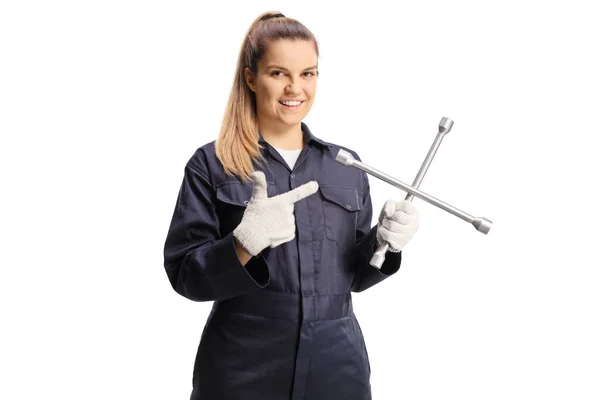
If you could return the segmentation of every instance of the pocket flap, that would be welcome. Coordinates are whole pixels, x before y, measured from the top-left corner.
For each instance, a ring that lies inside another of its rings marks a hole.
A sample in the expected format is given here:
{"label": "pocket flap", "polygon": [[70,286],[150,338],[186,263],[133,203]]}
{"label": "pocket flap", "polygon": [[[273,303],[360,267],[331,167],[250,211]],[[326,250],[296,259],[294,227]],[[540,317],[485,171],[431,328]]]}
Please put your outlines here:
{"label": "pocket flap", "polygon": [[[253,188],[252,184],[245,184],[238,182],[228,182],[218,187],[216,191],[217,199],[226,203],[243,207],[246,207],[252,196],[253,192]],[[267,182],[267,192],[269,197],[275,196],[275,187],[273,182]]]}
{"label": "pocket flap", "polygon": [[358,191],[355,187],[330,185],[320,185],[319,188],[324,198],[329,201],[336,204],[344,209],[348,211],[354,211],[361,210],[361,201],[359,201]]}

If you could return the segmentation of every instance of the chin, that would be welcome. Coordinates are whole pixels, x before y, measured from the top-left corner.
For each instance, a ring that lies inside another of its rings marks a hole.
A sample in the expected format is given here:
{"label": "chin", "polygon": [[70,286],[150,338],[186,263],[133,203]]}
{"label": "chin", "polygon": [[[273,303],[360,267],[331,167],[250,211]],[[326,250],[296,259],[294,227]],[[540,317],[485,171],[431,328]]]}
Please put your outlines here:
{"label": "chin", "polygon": [[280,122],[285,125],[296,125],[300,124],[304,117],[304,116],[296,118],[293,119],[289,118],[285,119],[281,119]]}

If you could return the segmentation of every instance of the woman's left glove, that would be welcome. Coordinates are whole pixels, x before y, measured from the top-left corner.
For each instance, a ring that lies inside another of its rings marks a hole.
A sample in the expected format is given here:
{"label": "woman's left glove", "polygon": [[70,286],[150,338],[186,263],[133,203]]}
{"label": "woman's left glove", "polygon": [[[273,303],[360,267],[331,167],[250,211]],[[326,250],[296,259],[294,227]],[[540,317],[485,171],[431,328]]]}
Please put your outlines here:
{"label": "woman's left glove", "polygon": [[377,228],[377,240],[380,246],[386,241],[389,245],[389,251],[394,252],[400,252],[405,245],[407,244],[417,231],[419,226],[419,214],[414,204],[408,200],[401,201],[387,200],[381,211]]}

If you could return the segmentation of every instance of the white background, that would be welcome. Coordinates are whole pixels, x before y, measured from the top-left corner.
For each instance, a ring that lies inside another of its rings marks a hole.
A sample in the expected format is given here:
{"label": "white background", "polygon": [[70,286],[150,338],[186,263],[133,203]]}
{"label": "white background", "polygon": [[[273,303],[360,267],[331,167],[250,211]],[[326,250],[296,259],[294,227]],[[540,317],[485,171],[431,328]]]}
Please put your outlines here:
{"label": "white background", "polygon": [[[444,140],[420,189],[470,214],[490,218],[495,224],[488,235],[480,234],[466,222],[419,199],[414,200],[421,214],[421,229],[405,249],[400,273],[354,298],[355,310],[364,332],[372,367],[373,399],[600,399],[600,308],[597,205],[600,66],[598,55],[600,28],[593,1],[437,1],[334,3],[319,1],[286,2],[266,1],[238,2],[160,1],[12,1],[0,5],[0,69],[1,279],[0,399],[188,399],[195,352],[211,303],[192,303],[172,290],[162,264],[163,247],[185,165],[195,149],[216,138],[231,85],[239,48],[250,23],[263,11],[277,10],[304,23],[317,36],[321,51],[318,95],[306,122],[317,137],[355,149],[366,163],[411,184],[437,132],[437,124],[444,115],[454,120],[454,127]],[[371,177],[374,220],[386,198],[404,199],[405,193]]]}

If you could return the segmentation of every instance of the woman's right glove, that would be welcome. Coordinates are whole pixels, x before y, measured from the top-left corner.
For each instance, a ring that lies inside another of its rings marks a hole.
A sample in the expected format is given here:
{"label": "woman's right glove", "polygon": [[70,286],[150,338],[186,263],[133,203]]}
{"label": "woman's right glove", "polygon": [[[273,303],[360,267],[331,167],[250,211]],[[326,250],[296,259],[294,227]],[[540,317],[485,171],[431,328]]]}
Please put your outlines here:
{"label": "woman's right glove", "polygon": [[295,230],[294,203],[318,191],[318,183],[314,180],[285,193],[269,198],[267,194],[267,187],[265,175],[260,171],[256,171],[252,173],[253,186],[253,195],[247,206],[240,223],[233,232],[234,236],[249,254],[255,256],[268,246],[272,248],[289,241],[295,237]]}

